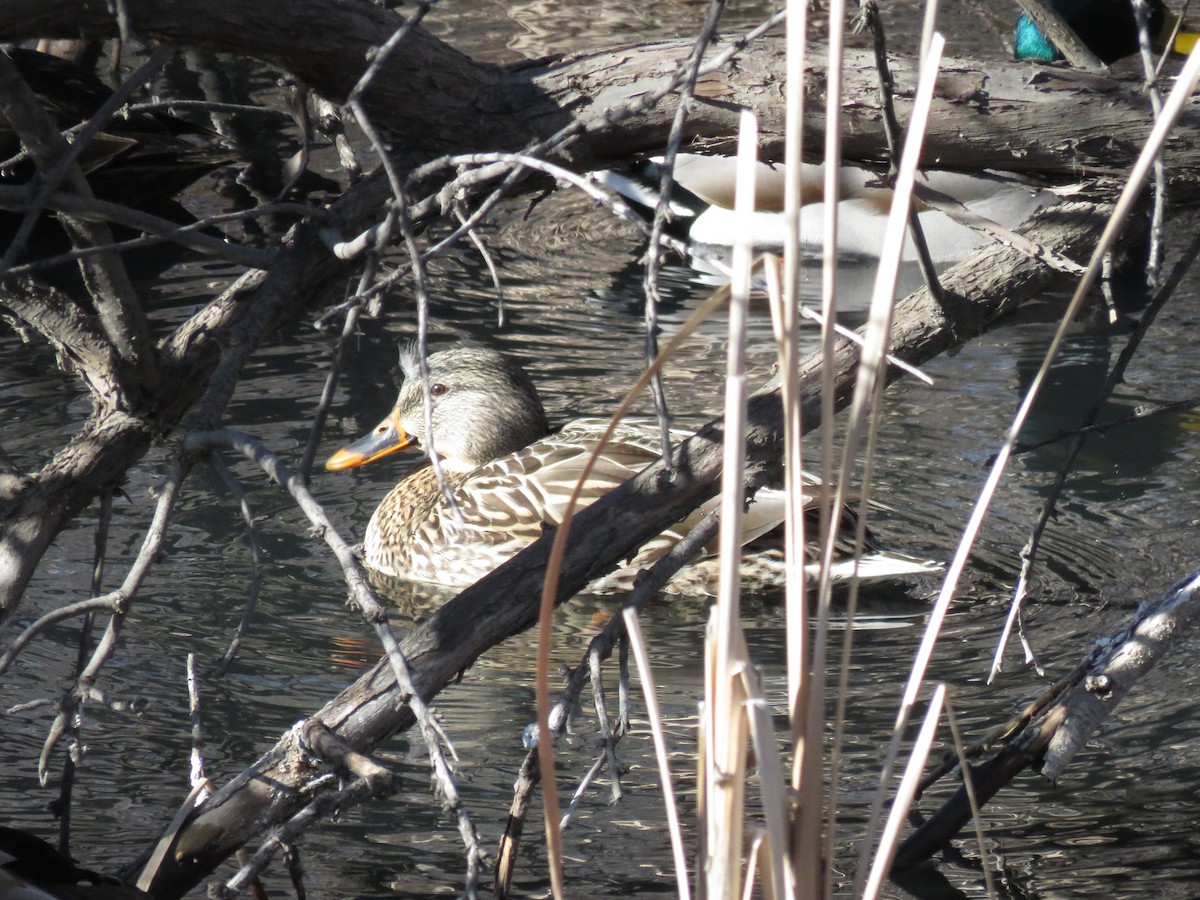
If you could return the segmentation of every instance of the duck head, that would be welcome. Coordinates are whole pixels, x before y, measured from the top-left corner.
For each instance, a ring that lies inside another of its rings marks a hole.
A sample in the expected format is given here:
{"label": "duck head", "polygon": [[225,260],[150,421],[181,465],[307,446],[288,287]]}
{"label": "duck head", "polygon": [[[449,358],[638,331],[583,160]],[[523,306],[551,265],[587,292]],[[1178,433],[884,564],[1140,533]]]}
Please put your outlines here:
{"label": "duck head", "polygon": [[[448,471],[467,472],[518,450],[550,433],[541,400],[533,383],[521,367],[497,351],[465,345],[429,355],[429,391],[432,402],[432,448]],[[417,443],[428,448],[423,384],[414,347],[400,351],[404,380],[395,408],[370,433],[334,454],[326,463],[326,469],[333,471],[361,466]]]}

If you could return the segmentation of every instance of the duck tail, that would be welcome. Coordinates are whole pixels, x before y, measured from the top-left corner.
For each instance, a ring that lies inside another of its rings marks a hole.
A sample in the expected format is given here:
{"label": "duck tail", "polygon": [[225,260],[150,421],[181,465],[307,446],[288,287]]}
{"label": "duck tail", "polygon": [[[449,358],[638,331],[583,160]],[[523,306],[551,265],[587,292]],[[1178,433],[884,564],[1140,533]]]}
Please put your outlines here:
{"label": "duck tail", "polygon": [[[857,560],[857,576],[860,584],[912,576],[937,574],[943,571],[944,565],[938,561],[914,556],[891,550],[875,550],[866,554]],[[834,582],[849,581],[855,573],[855,560],[848,558],[834,560],[829,576]],[[806,567],[811,578],[817,576],[817,565],[813,563]]]}

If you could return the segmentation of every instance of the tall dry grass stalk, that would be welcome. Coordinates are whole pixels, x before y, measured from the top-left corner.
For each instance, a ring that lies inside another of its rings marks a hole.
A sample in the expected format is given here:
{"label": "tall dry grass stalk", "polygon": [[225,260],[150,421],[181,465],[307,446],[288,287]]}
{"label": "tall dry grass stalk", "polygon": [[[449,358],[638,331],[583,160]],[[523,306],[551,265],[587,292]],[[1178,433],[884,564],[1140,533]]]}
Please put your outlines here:
{"label": "tall dry grass stalk", "polygon": [[702,724],[706,753],[700,775],[704,783],[705,807],[701,824],[706,846],[705,895],[712,900],[735,900],[740,895],[747,739],[746,694],[742,673],[749,664],[740,624],[740,569],[744,487],[746,407],[745,337],[748,317],[752,255],[749,220],[754,211],[755,165],[757,158],[757,128],[752,113],[744,110],[740,116],[735,214],[739,220],[738,239],[733,248],[733,276],[731,284],[724,417],[725,425],[722,479],[719,583],[717,600],[710,621],[705,648],[706,700]]}
{"label": "tall dry grass stalk", "polygon": [[[810,682],[807,676],[811,656],[805,571],[807,542],[804,492],[800,474],[803,469],[801,402],[798,374],[801,266],[800,237],[800,178],[791,178],[785,189],[785,225],[788,242],[785,250],[783,284],[768,289],[778,356],[785,427],[785,542],[787,665],[788,704],[793,750],[790,784],[798,799],[790,815],[789,864],[800,896],[815,896],[820,869],[821,743],[809,746],[807,720]],[[788,0],[785,165],[790,172],[799,172],[803,161],[804,74],[808,5],[807,0]],[[835,152],[839,157],[840,66],[829,65],[827,96],[838,100],[833,115],[828,117],[827,134],[835,135]],[[833,0],[830,7],[830,60],[840,58],[844,0]],[[834,317],[832,299],[821,307],[825,317],[822,330],[832,354]],[[826,191],[831,181],[836,196],[838,179],[827,172]],[[826,296],[833,298],[832,282]]]}
{"label": "tall dry grass stalk", "polygon": [[877,898],[888,876],[889,869],[894,855],[932,745],[946,696],[946,685],[937,685],[921,728],[914,744],[910,758],[889,813],[883,832],[880,845],[870,862],[870,872],[860,896],[867,900]]}
{"label": "tall dry grass stalk", "polygon": [[[841,508],[853,483],[860,502],[856,547],[861,553],[872,478],[876,411],[880,405],[897,282],[916,172],[944,41],[934,30],[934,9],[926,12],[918,79],[870,307],[853,398],[846,419],[842,459],[835,467],[833,453],[834,394],[832,380],[837,303],[837,175],[841,153],[840,114],[844,0],[830,2],[824,243],[822,263],[822,349],[825,377],[822,405],[821,473],[823,477],[816,615],[810,622],[805,585],[805,496],[801,479],[803,427],[798,379],[800,302],[799,191],[807,2],[792,0],[789,12],[786,164],[792,175],[784,212],[791,239],[780,269],[769,263],[765,275],[779,360],[785,424],[787,695],[792,755],[786,761],[773,727],[771,711],[741,629],[739,604],[746,400],[745,345],[753,249],[743,242],[735,245],[729,300],[729,336],[725,394],[725,440],[721,516],[719,596],[710,617],[705,650],[705,688],[698,739],[696,894],[726,900],[744,896],[819,898],[833,895],[838,818],[841,736],[847,695],[856,585],[851,583],[834,695],[836,710],[831,741],[826,726],[832,592],[828,576],[837,535],[830,511]],[[879,896],[941,714],[949,706],[944,686],[936,687],[895,797],[888,803],[907,725],[923,686],[926,669],[970,547],[1027,412],[1051,362],[1151,164],[1200,75],[1200,53],[1194,52],[1171,94],[1056,336],[982,491],[933,612],[905,686],[864,832],[855,836],[860,848],[851,895],[859,897]],[[689,877],[663,733],[657,721],[653,674],[634,612],[625,611],[626,622],[646,697],[662,774],[680,898],[690,897]],[[737,214],[752,213],[756,129],[749,113],[741,115]],[[719,291],[674,337],[651,369],[657,369],[699,321],[727,298]],[[751,745],[761,808],[747,808]],[[648,372],[625,400],[615,422],[647,380]]]}
{"label": "tall dry grass stalk", "polygon": [[[835,503],[843,503],[848,484],[854,473],[854,463],[860,444],[865,440],[868,444],[861,480],[862,507],[855,542],[856,552],[860,551],[867,513],[872,470],[873,427],[868,427],[868,412],[877,408],[884,381],[882,367],[890,334],[897,279],[907,226],[908,214],[938,69],[945,40],[935,32],[924,55],[911,117],[908,124],[869,313],[865,342],[848,419],[843,462],[835,494]],[[861,843],[855,879],[855,896],[859,895],[874,843],[882,803],[878,795],[870,810],[865,836]],[[881,783],[888,782],[899,750],[899,725],[890,746]],[[840,696],[844,698],[848,675],[849,649],[848,642],[843,652],[839,678]],[[852,620],[857,584],[851,582],[847,619]],[[845,640],[849,642],[853,634],[848,621]],[[844,707],[839,702],[839,729]],[[827,827],[833,832],[834,821],[831,815]],[[823,550],[828,556],[833,549],[827,545]]]}
{"label": "tall dry grass stalk", "polygon": [[656,753],[656,760],[660,774],[672,850],[672,858],[675,868],[679,900],[690,900],[689,881],[686,852],[669,763],[669,755],[657,698],[657,693],[648,651],[636,610],[627,606],[623,611],[626,632],[638,669]]}
{"label": "tall dry grass stalk", "polygon": [[[756,874],[766,895],[815,897],[832,892],[831,851],[834,833],[835,793],[824,779],[825,666],[832,595],[827,575],[819,581],[818,623],[810,636],[803,576],[805,549],[803,514],[806,503],[800,478],[802,426],[796,372],[798,354],[799,189],[792,185],[784,213],[794,239],[785,257],[782,291],[776,278],[771,298],[785,409],[788,505],[788,700],[792,721],[793,755],[790,779],[798,800],[785,817],[773,803],[786,803],[776,787],[785,783],[784,769],[773,738],[763,734],[757,679],[736,619],[743,446],[742,436],[745,396],[743,362],[745,278],[751,250],[736,247],[726,389],[726,440],[721,593],[711,619],[706,654],[706,698],[702,717],[700,813],[704,844],[705,897],[732,898],[751,889],[740,881],[744,872]],[[873,299],[838,484],[832,499],[821,500],[825,511],[845,502],[845,486],[856,473],[859,449],[873,446],[870,413],[878,401],[896,286],[917,163],[944,40],[934,33],[929,41],[899,173]],[[742,861],[746,790],[745,747],[748,721],[754,738],[766,829],[752,837],[753,859]],[[826,253],[823,282],[825,346],[831,349],[836,302],[836,194],[826,198]],[[793,19],[789,42],[789,71],[797,85],[803,72],[804,17]],[[826,574],[832,561],[835,534],[826,514],[821,561]],[[840,145],[836,135],[827,141],[827,169],[835,190]],[[801,91],[790,93],[791,135],[800,135]],[[751,130],[744,125],[739,153],[742,171],[750,174],[748,146]],[[801,150],[797,139],[789,142],[787,157],[798,180]],[[871,466],[864,465],[863,522]],[[748,176],[739,182],[738,198],[749,197]],[[848,649],[843,654],[841,693],[844,697]],[[919,755],[912,760],[917,771],[925,760]],[[892,814],[902,816],[907,807],[899,804]],[[832,384],[827,382],[825,394],[832,398]],[[863,529],[857,535],[860,553]]]}

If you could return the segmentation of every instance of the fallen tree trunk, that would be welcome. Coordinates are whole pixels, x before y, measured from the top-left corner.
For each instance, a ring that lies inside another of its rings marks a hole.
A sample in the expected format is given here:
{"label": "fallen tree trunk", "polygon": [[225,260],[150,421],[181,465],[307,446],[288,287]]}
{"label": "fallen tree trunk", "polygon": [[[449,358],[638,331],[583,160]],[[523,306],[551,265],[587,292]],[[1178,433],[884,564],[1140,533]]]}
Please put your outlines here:
{"label": "fallen tree trunk", "polygon": [[[588,129],[557,157],[580,169],[596,168],[639,152],[661,152],[673,117],[672,104],[656,104],[632,118],[616,121],[610,111],[641,101],[667,84],[692,48],[689,40],[673,40],[501,65],[480,65],[417,26],[388,58],[362,99],[374,122],[396,136],[400,153],[413,160],[455,152],[521,149],[572,125]],[[932,166],[1034,170],[1075,178],[1093,169],[1106,173],[1129,164],[1148,132],[1150,118],[1139,75],[1083,73],[1024,62],[946,58],[924,143],[924,164]],[[280,28],[277,5],[266,1],[198,0],[183,7],[168,0],[132,0],[124,5],[132,28],[139,37],[258,58],[288,71],[333,100],[344,100],[366,67],[367,56],[403,24],[401,17],[374,4],[315,0],[289,3],[286,30]],[[779,159],[783,137],[784,46],[780,37],[765,37],[736,52],[736,64],[703,76],[684,136],[719,150],[731,148],[738,107],[749,107],[758,115],[764,157]],[[106,7],[81,0],[53,0],[34,6],[20,0],[0,0],[0,42],[40,37],[116,36],[116,21]],[[864,160],[885,158],[874,58],[869,52],[849,49],[845,54],[843,120],[846,158]],[[824,49],[813,46],[804,79],[810,91],[805,133],[815,150],[824,131],[823,95],[826,78]],[[1197,112],[1194,104],[1169,144],[1168,164],[1178,171],[1200,167],[1195,131]],[[915,83],[915,60],[898,57],[891,61],[899,116],[906,120]],[[710,58],[727,46],[722,44],[708,50]]]}

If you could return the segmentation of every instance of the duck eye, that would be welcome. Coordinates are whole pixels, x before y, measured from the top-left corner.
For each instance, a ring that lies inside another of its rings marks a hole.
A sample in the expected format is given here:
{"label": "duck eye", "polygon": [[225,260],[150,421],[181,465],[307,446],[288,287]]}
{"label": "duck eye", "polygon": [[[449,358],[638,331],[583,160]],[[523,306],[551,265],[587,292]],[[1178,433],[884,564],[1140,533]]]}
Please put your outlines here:
{"label": "duck eye", "polygon": [[445,394],[447,390],[446,386],[441,383],[434,383],[430,388],[430,395],[433,397],[439,397]]}

